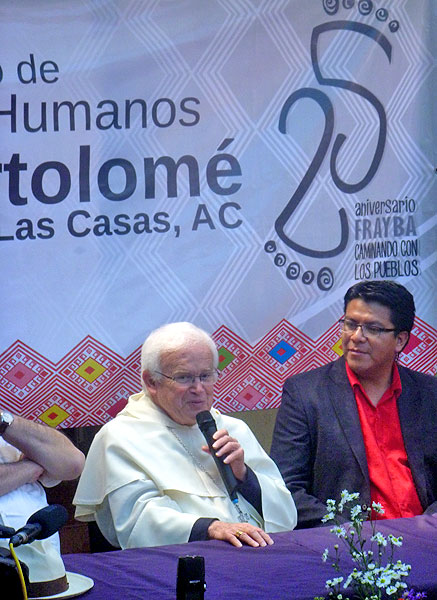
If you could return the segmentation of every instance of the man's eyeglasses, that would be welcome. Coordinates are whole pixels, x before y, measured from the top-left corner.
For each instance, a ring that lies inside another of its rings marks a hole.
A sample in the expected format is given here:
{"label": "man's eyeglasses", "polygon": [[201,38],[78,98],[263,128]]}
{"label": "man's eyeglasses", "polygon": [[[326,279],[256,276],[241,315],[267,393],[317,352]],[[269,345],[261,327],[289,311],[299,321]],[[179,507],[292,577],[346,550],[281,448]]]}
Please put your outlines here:
{"label": "man's eyeglasses", "polygon": [[218,379],[218,372],[216,370],[205,372],[198,375],[186,374],[182,374],[173,376],[169,376],[159,371],[154,372],[166,378],[171,380],[179,385],[188,387],[194,385],[198,379],[202,384],[207,385],[214,384]]}
{"label": "man's eyeglasses", "polygon": [[396,328],[384,328],[379,326],[363,323],[359,323],[351,319],[340,319],[339,322],[341,325],[343,331],[347,333],[352,333],[356,332],[358,328],[361,328],[362,333],[364,337],[369,338],[367,337],[373,338],[377,337],[384,333],[396,331]]}

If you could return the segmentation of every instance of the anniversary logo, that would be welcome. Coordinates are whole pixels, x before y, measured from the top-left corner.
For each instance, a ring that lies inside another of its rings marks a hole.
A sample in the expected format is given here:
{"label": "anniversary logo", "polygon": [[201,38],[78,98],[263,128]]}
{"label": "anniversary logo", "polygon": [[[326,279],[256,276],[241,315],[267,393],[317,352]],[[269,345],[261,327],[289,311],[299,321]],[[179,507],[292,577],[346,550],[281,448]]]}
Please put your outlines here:
{"label": "anniversary logo", "polygon": [[[277,251],[282,246],[272,239],[265,243],[265,251],[274,255],[274,264],[285,270],[286,277],[291,280],[301,279],[307,285],[316,282],[319,289],[325,291],[331,289],[334,283],[334,272],[324,261],[342,254],[353,242],[355,263],[353,267],[354,280],[416,276],[420,274],[420,256],[415,219],[416,201],[410,197],[360,200],[360,193],[366,189],[378,173],[387,143],[387,130],[390,126],[386,108],[377,95],[354,79],[361,74],[361,65],[345,79],[328,75],[331,65],[325,70],[325,56],[334,45],[338,49],[332,52],[337,60],[343,58],[342,37],[351,33],[359,39],[354,41],[354,51],[362,55],[361,39],[379,46],[378,58],[392,64],[393,44],[383,31],[383,26],[387,24],[387,33],[394,34],[399,30],[399,22],[391,16],[386,8],[375,8],[373,2],[364,0],[356,3],[352,0],[343,2],[326,0],[323,4],[326,13],[331,17],[337,16],[341,7],[346,18],[350,10],[356,8],[356,16],[363,18],[374,14],[376,26],[350,19],[331,21],[314,26],[310,42],[311,66],[320,88],[308,87],[297,90],[288,97],[282,108],[279,119],[279,131],[287,136],[287,120],[294,105],[304,99],[315,103],[322,113],[324,121],[319,143],[307,169],[290,199],[275,221],[275,231],[285,250]],[[313,246],[305,246],[296,240],[290,230],[300,203],[311,204],[315,181],[325,163],[329,163],[329,176],[342,205],[338,212],[338,223],[330,226],[338,232],[334,247],[323,249],[323,239],[326,235],[326,221],[321,218],[315,226],[321,228]],[[372,155],[369,147],[358,160],[364,165],[364,174],[361,179],[346,181],[339,172],[340,159],[347,153],[348,137],[343,133],[334,133],[336,128],[341,131],[342,123],[341,110],[337,110],[329,95],[329,90],[343,90],[345,98],[349,92],[361,101],[363,111],[369,108],[376,114],[370,121],[368,131],[360,133],[360,142],[365,146],[376,133],[376,145]],[[303,256],[318,259],[318,271],[304,268]],[[332,36],[322,52],[323,37]],[[372,79],[373,85],[379,79]],[[353,206],[354,214],[349,210]]]}

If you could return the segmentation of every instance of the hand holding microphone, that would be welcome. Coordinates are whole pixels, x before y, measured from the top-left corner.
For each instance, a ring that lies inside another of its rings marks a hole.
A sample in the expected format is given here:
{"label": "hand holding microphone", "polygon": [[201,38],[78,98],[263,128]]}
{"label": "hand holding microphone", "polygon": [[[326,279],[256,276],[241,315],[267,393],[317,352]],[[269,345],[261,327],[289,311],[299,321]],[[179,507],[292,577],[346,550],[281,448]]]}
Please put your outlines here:
{"label": "hand holding microphone", "polygon": [[224,430],[220,430],[221,436],[215,438],[214,435],[217,431],[217,427],[214,419],[209,411],[202,411],[196,415],[197,423],[205,438],[212,456],[216,464],[230,497],[233,502],[237,501],[237,494],[236,490],[238,483],[236,476],[241,480],[244,480],[246,473],[246,467],[244,463],[244,452],[237,440],[230,437]]}
{"label": "hand holding microphone", "polygon": [[245,480],[247,475],[247,468],[244,459],[244,451],[238,440],[234,438],[225,429],[221,429],[214,435],[213,443],[214,450],[217,456],[224,461],[226,465],[230,466],[237,480],[241,482]]}
{"label": "hand holding microphone", "polygon": [[196,417],[198,425],[204,436],[231,499],[240,514],[239,523],[234,523],[215,520],[208,527],[208,538],[226,541],[237,547],[245,545],[253,547],[260,547],[273,544],[273,540],[260,528],[249,523],[249,515],[243,513],[239,507],[237,492],[238,480],[244,481],[247,474],[247,468],[244,462],[244,451],[237,440],[229,436],[226,430],[219,430],[216,436],[217,427],[214,419],[209,411],[201,411]]}

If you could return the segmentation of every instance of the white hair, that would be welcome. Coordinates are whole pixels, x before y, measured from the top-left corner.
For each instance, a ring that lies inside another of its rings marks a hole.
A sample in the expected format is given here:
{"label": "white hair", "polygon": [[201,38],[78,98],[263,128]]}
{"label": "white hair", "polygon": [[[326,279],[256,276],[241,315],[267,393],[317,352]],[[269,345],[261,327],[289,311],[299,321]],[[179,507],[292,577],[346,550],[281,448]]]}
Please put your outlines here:
{"label": "white hair", "polygon": [[152,373],[160,370],[160,361],[162,354],[168,351],[175,351],[193,343],[203,342],[210,348],[212,355],[214,368],[218,367],[218,353],[216,345],[210,335],[200,328],[189,322],[177,322],[164,325],[151,332],[143,344],[141,354],[141,381],[144,389],[144,383],[142,376],[144,371]]}

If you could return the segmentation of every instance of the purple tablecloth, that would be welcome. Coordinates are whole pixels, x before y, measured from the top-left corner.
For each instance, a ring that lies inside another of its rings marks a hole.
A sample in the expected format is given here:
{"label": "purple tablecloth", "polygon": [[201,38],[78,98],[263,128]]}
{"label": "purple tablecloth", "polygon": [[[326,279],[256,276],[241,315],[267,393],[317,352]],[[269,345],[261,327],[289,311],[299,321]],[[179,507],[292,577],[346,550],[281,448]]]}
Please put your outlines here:
{"label": "purple tablecloth", "polygon": [[[141,599],[168,600],[176,597],[175,589],[178,557],[188,555],[204,555],[207,587],[204,600],[222,600],[228,598],[237,598],[241,600],[313,600],[314,596],[325,594],[325,580],[337,576],[331,565],[322,562],[321,555],[326,547],[332,548],[337,540],[327,527],[277,534],[273,534],[275,545],[256,549],[245,547],[238,549],[224,542],[213,541],[93,554],[75,554],[63,556],[67,570],[87,575],[95,581],[94,587],[83,596],[84,600],[137,600]],[[418,591],[427,591],[427,600],[437,600],[437,518],[422,516],[413,518],[378,522],[378,530],[385,534],[402,535],[404,539],[403,546],[396,549],[395,558],[412,565],[412,570],[407,583]],[[340,565],[353,568],[347,554],[343,552]]]}

